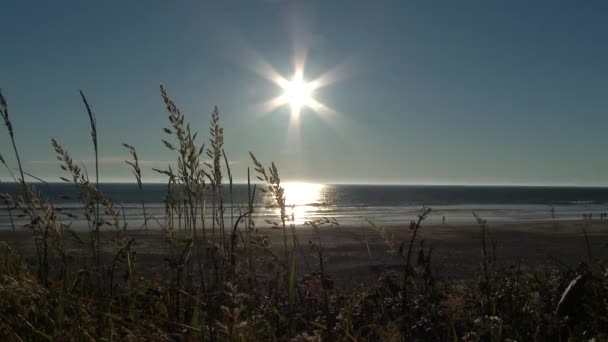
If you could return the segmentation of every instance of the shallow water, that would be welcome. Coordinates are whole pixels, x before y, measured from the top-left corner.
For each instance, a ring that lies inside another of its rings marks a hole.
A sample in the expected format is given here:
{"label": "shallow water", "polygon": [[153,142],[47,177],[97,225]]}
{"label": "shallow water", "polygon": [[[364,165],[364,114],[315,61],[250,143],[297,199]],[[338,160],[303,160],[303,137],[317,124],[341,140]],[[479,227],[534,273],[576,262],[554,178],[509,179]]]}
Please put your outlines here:
{"label": "shallow water", "polygon": [[[442,222],[444,216],[448,223],[461,222],[475,222],[473,212],[490,221],[564,220],[581,219],[583,214],[591,213],[594,219],[599,219],[601,213],[608,212],[608,188],[540,187],[476,186],[409,186],[377,185],[337,185],[298,183],[285,183],[286,202],[290,206],[287,211],[297,225],[319,218],[335,218],[341,225],[367,225],[366,219],[382,224],[404,223],[414,219],[424,205],[433,209],[427,221]],[[147,212],[161,222],[164,220],[164,199],[166,192],[166,184],[145,184],[141,193],[135,184],[102,184],[99,188],[123,210],[130,227],[140,227],[143,222],[140,200],[145,200]],[[79,216],[81,206],[78,201],[78,194],[74,185],[54,183],[36,185],[44,197],[53,201],[58,206]],[[269,193],[265,194],[258,190],[255,199],[255,218],[258,226],[269,224],[265,220],[278,220],[278,209],[272,206],[273,200]],[[230,222],[230,211],[237,217],[239,211],[246,206],[248,190],[246,185],[238,184],[233,187],[232,198],[226,186],[225,191],[226,221]],[[19,190],[18,184],[4,183],[0,185],[0,193],[18,194]],[[5,206],[0,211],[0,230],[10,227],[8,212]],[[207,211],[211,212],[213,196],[206,195]],[[160,226],[154,219],[149,224],[152,228]],[[83,226],[85,222],[75,221],[74,226]]]}

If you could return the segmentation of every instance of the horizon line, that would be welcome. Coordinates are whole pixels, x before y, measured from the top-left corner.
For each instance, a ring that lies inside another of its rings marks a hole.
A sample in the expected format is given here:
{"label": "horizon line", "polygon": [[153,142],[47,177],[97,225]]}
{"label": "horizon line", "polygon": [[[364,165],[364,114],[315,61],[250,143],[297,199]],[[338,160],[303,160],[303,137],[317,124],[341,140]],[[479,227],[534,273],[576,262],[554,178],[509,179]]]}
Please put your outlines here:
{"label": "horizon line", "polygon": [[[541,183],[485,183],[436,183],[380,182],[322,182],[300,181],[285,181],[281,184],[304,183],[326,185],[343,185],[366,186],[410,186],[447,187],[543,187],[566,188],[608,188],[608,185],[578,184],[563,184],[558,183],[554,184],[548,183],[543,184]],[[32,180],[27,183],[40,184],[73,184],[73,182],[53,181]],[[134,181],[119,181],[114,180],[110,181],[100,181],[99,184],[138,184]],[[166,182],[154,181],[142,182],[142,184],[157,185],[166,185]],[[10,181],[0,181],[0,184],[21,184],[12,180]],[[234,185],[247,185],[246,181],[233,182]],[[251,182],[251,184],[261,184],[261,182]],[[222,183],[225,185],[229,185],[229,183]]]}

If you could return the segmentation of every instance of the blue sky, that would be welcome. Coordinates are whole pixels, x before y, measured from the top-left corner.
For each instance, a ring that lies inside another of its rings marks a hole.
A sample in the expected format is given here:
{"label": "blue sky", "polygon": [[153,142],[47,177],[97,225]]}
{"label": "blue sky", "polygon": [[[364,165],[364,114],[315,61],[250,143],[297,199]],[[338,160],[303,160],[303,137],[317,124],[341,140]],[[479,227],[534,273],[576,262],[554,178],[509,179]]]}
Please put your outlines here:
{"label": "blue sky", "polygon": [[[160,141],[168,120],[157,88],[164,84],[195,129],[206,135],[212,107],[218,104],[226,134],[226,148],[236,178],[244,179],[249,161],[247,151],[252,151],[263,161],[275,160],[285,180],[328,182],[456,184],[517,184],[608,185],[608,160],[605,153],[608,125],[608,4],[601,1],[450,1],[228,1],[216,2],[190,1],[3,1],[1,14],[2,50],[0,54],[0,86],[8,101],[26,170],[47,180],[57,180],[61,174],[49,142],[54,136],[79,160],[90,166],[92,148],[89,143],[88,120],[77,91],[82,88],[96,112],[99,126],[102,181],[129,181],[131,175],[122,160],[129,156],[119,144],[126,142],[135,145],[143,162],[145,181],[162,180],[149,168],[165,166],[173,160]],[[263,60],[287,77],[293,73],[294,47],[306,47],[308,54],[304,75],[311,80],[329,70],[337,70],[341,80],[317,91],[314,96],[340,114],[329,125],[323,117],[306,108],[302,113],[296,139],[288,129],[291,111],[286,106],[262,116],[258,104],[281,93],[280,89],[254,71],[256,62]],[[0,152],[9,158],[8,134],[0,132]],[[7,180],[7,173],[2,169],[0,179]]]}

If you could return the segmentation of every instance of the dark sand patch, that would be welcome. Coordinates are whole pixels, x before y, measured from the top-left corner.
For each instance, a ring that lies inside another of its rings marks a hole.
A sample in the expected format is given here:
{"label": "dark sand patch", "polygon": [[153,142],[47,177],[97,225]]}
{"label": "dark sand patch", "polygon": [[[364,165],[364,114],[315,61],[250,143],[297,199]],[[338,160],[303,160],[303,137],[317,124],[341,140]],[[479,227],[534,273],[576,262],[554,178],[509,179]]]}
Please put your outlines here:
{"label": "dark sand patch", "polygon": [[[587,229],[593,258],[608,258],[608,221],[579,221],[500,222],[487,224],[490,236],[496,243],[496,253],[499,266],[521,265],[522,269],[531,269],[541,265],[568,266],[573,267],[579,262],[587,259],[588,254],[582,230]],[[327,270],[340,286],[350,286],[375,279],[379,274],[388,269],[398,269],[403,264],[401,259],[388,253],[386,244],[378,233],[371,228],[353,227],[320,228],[327,257]],[[433,246],[433,264],[440,277],[447,280],[465,280],[473,278],[479,266],[481,251],[479,226],[470,224],[436,224],[424,225],[419,232],[426,248]],[[128,233],[137,240],[134,248],[137,252],[138,271],[153,274],[163,272],[168,249],[160,231]],[[297,228],[300,250],[304,256],[298,255],[298,268],[300,276],[317,270],[317,261],[311,254],[308,241],[316,238],[313,230],[306,226]],[[32,237],[25,229],[15,233],[3,229],[0,233],[0,241],[11,242],[29,261],[34,262],[35,252]],[[74,259],[88,259],[88,231],[79,234],[86,244],[70,243],[69,247]],[[402,226],[392,226],[385,228],[395,236],[396,242],[406,241],[407,246],[411,232],[408,224]],[[269,236],[276,254],[282,256],[282,231],[273,229],[260,229]],[[109,246],[105,252],[108,259],[116,252],[109,241],[103,245]],[[105,231],[104,240],[110,239],[114,234]]]}

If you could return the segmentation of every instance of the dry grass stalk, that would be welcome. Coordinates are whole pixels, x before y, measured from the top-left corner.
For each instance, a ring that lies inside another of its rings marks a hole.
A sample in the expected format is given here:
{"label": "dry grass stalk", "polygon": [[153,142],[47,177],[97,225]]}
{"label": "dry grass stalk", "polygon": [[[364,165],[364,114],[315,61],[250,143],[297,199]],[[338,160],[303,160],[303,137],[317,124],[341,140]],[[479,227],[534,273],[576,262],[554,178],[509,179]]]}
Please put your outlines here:
{"label": "dry grass stalk", "polygon": [[146,212],[145,202],[143,197],[142,174],[141,168],[140,168],[138,155],[136,150],[133,146],[129,144],[123,143],[122,145],[128,150],[132,157],[132,161],[127,160],[125,162],[130,168],[136,180],[137,185],[139,190],[142,195],[141,200],[140,199],[144,221],[143,225],[146,232],[148,231],[148,222],[149,218]]}

